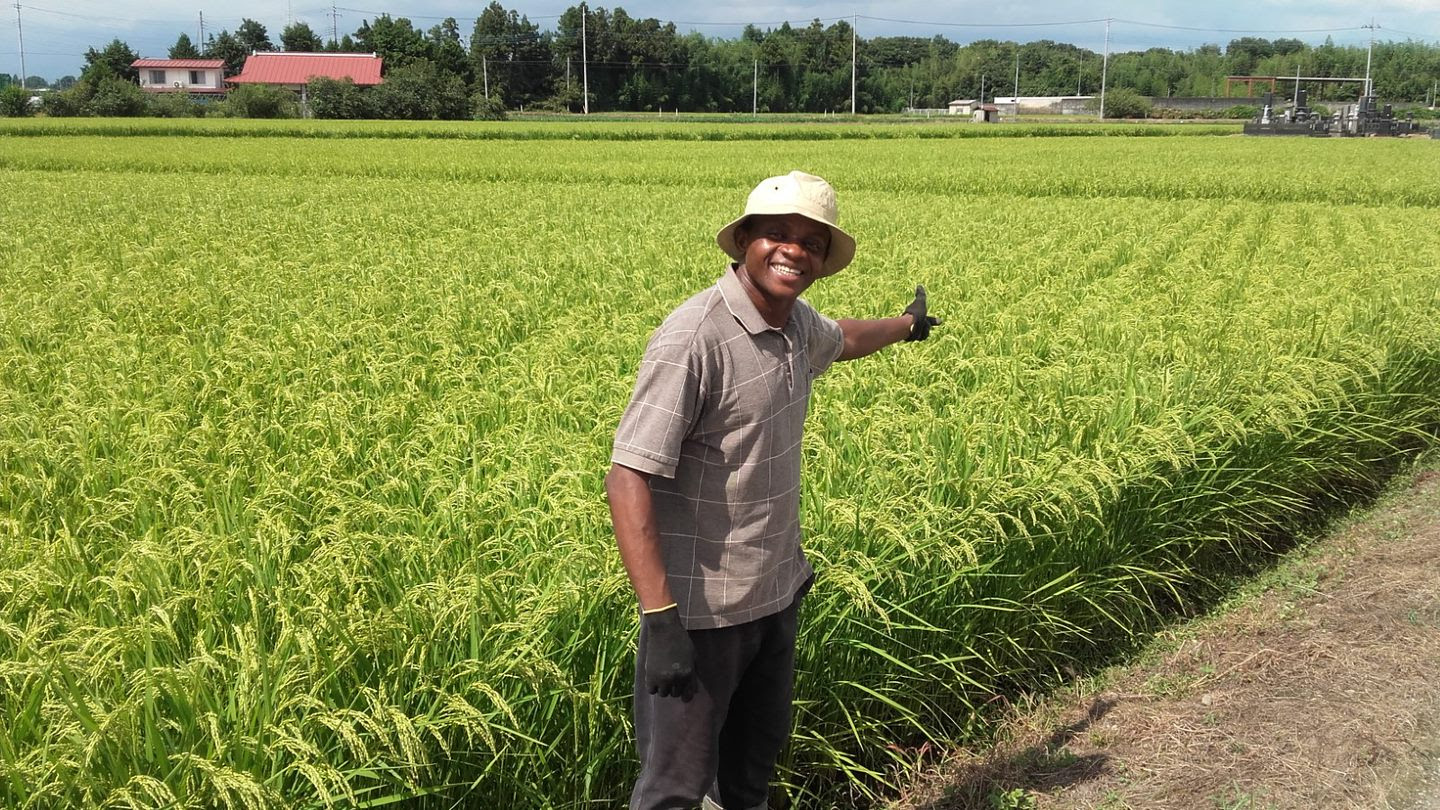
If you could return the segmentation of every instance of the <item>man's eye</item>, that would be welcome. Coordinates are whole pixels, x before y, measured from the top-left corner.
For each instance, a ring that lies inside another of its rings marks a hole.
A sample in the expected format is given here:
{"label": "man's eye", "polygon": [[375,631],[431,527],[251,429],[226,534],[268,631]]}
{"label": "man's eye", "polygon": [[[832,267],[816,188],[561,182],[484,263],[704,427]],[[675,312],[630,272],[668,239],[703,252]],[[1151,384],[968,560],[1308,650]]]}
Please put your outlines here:
{"label": "man's eye", "polygon": [[825,245],[817,240],[808,240],[803,243],[803,248],[808,252],[815,255],[821,255],[825,250]]}

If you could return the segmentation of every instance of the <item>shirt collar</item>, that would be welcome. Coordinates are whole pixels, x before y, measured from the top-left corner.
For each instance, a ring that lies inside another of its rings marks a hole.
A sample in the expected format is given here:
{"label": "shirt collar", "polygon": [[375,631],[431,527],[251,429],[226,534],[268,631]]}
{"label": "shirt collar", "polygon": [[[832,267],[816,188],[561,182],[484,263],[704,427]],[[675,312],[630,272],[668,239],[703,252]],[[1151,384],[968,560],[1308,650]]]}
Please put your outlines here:
{"label": "shirt collar", "polygon": [[750,298],[739,279],[736,264],[732,263],[717,284],[722,297],[733,316],[751,334],[758,334],[768,331],[781,331],[767,323]]}

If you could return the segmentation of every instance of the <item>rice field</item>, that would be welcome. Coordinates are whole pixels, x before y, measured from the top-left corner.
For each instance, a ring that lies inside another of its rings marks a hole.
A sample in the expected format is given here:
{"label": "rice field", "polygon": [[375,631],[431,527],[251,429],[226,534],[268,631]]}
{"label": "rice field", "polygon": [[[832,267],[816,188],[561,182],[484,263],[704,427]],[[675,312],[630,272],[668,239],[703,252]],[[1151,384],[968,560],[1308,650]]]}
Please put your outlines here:
{"label": "rice field", "polygon": [[518,136],[285,137],[286,131],[150,134],[93,128],[43,132],[0,127],[0,647],[0,805],[19,807],[294,807],[384,805],[568,808],[620,805],[634,773],[627,704],[637,617],[609,527],[601,480],[646,337],[675,304],[719,275],[724,259],[711,240],[759,178],[801,167],[839,188],[842,222],[860,241],[855,265],[812,288],[808,300],[835,317],[895,315],[919,282],[947,324],[929,340],[836,368],[818,381],[806,444],[804,528],[819,578],[804,606],[795,738],[780,776],[800,806],[853,806],[886,793],[927,741],[983,738],[995,697],[1049,684],[1214,596],[1233,572],[1405,454],[1432,444],[1440,415],[1440,186],[1434,142],[1212,138],[839,138],[819,124],[816,137],[647,139],[527,123]]}

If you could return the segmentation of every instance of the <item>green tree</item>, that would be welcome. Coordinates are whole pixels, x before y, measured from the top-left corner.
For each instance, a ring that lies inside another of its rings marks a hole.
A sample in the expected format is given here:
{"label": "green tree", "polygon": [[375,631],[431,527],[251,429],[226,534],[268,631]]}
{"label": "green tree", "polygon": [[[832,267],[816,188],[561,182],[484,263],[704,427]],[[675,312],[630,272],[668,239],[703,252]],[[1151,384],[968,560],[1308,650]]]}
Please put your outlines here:
{"label": "green tree", "polygon": [[274,45],[269,38],[266,27],[262,24],[249,18],[244,18],[236,32],[236,38],[247,53],[254,52],[269,52],[275,50]]}
{"label": "green tree", "polygon": [[82,78],[91,78],[98,81],[106,77],[116,77],[132,82],[138,82],[139,72],[132,64],[140,57],[127,44],[117,38],[113,40],[101,50],[88,49],[84,57],[86,66],[82,72]]}
{"label": "green tree", "polygon": [[405,66],[421,60],[429,60],[430,46],[422,32],[414,28],[409,18],[392,18],[386,13],[372,22],[363,20],[353,39],[360,52],[371,51],[381,57],[386,71]]}
{"label": "green tree", "polygon": [[213,34],[209,37],[204,53],[204,58],[224,60],[224,72],[226,77],[237,75],[242,71],[244,63],[250,52],[237,38],[226,30],[222,30],[218,35]]}
{"label": "green tree", "polygon": [[315,33],[307,23],[300,21],[296,21],[287,26],[281,33],[281,49],[288,52],[318,52],[322,50],[321,38]]}
{"label": "green tree", "polygon": [[186,33],[181,32],[178,37],[175,44],[171,46],[168,52],[169,59],[200,59],[201,55],[199,50],[195,46]]}

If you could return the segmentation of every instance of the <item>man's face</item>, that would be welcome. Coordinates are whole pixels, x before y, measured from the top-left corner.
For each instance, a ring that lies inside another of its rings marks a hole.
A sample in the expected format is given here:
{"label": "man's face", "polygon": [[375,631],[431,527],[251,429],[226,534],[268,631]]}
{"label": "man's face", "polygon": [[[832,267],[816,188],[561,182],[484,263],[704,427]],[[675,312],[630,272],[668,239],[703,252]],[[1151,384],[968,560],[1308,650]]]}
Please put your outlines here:
{"label": "man's face", "polygon": [[736,234],[737,245],[744,251],[743,272],[754,288],[767,298],[778,300],[792,300],[799,297],[808,286],[826,274],[822,269],[830,246],[830,229],[799,214],[751,216]]}

